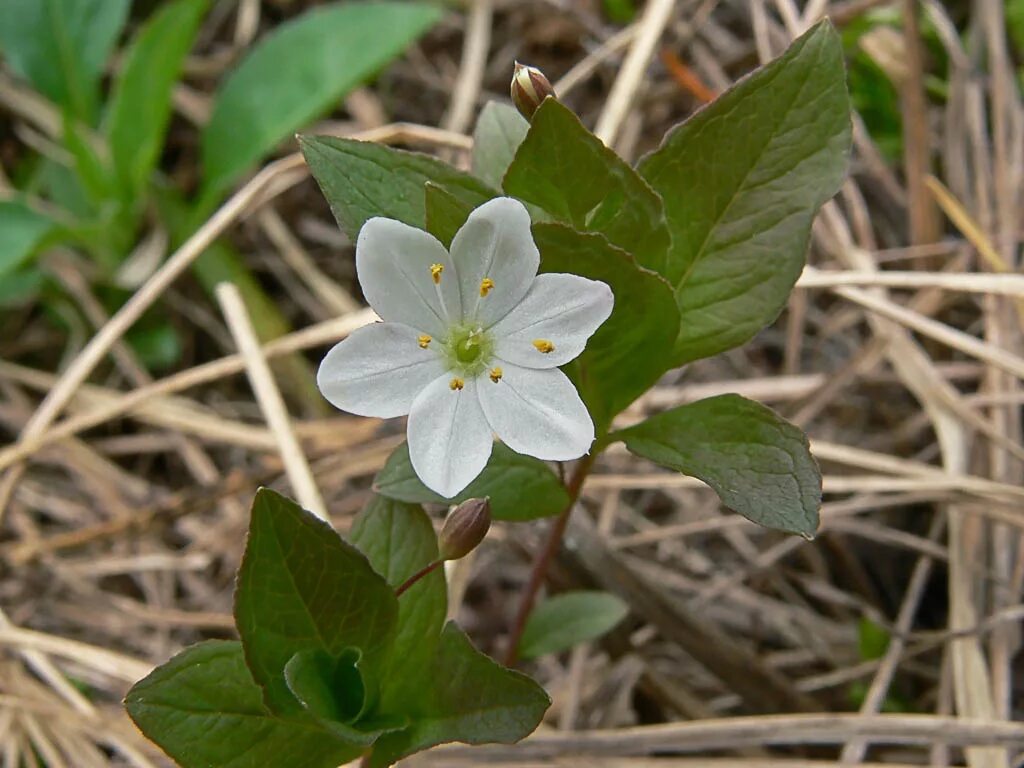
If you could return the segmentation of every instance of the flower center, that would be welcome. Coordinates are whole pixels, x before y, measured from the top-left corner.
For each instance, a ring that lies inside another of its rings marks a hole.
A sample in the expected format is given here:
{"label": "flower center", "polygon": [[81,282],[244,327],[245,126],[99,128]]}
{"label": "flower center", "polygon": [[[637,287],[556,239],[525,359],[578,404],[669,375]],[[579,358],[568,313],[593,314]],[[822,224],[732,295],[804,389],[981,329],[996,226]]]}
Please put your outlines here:
{"label": "flower center", "polygon": [[490,360],[493,349],[493,342],[487,333],[476,324],[452,327],[447,342],[447,348],[450,367],[471,377],[478,375],[486,368]]}

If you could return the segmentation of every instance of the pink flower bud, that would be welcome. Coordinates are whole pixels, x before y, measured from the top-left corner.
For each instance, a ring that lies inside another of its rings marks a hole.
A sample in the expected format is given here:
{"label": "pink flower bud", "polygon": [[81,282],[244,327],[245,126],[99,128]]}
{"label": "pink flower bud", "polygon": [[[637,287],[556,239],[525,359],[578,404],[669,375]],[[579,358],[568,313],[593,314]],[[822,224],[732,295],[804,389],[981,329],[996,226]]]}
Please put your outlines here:
{"label": "pink flower bud", "polygon": [[440,560],[453,560],[462,558],[478,546],[484,539],[489,529],[491,521],[489,499],[470,499],[457,506],[446,519],[438,539]]}
{"label": "pink flower bud", "polygon": [[528,121],[531,117],[547,96],[556,97],[553,87],[544,74],[538,69],[515,62],[514,74],[511,83],[511,98],[517,109]]}

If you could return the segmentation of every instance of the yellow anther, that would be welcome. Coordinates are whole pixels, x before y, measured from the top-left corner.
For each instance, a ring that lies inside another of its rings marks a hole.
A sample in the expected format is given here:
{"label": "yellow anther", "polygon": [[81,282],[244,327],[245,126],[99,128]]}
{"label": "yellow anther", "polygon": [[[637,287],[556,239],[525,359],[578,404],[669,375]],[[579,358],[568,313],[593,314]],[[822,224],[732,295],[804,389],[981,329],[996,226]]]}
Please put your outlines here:
{"label": "yellow anther", "polygon": [[455,377],[451,379],[449,386],[452,391],[462,390],[464,386],[464,382],[462,378]]}
{"label": "yellow anther", "polygon": [[490,278],[485,278],[481,281],[480,290],[480,296],[483,297],[487,296],[490,291],[495,287],[494,281]]}
{"label": "yellow anther", "polygon": [[547,354],[554,350],[554,345],[550,340],[542,339],[535,339],[532,343],[537,350],[542,353]]}
{"label": "yellow anther", "polygon": [[432,340],[431,336],[423,334],[418,337],[418,343],[421,349],[427,349],[429,345]]}
{"label": "yellow anther", "polygon": [[440,284],[441,280],[442,273],[444,270],[444,265],[439,263],[435,263],[430,265],[430,270],[433,281],[436,284]]}
{"label": "yellow anther", "polygon": [[501,367],[496,367],[491,370],[489,375],[492,382],[497,383],[500,381],[503,375],[503,371]]}

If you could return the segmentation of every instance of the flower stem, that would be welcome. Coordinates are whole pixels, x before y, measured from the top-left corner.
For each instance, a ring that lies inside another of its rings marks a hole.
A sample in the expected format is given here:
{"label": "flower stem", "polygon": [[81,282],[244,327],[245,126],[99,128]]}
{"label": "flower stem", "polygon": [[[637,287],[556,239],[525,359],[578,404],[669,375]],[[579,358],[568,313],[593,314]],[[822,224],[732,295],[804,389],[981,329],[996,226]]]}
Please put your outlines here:
{"label": "flower stem", "polygon": [[556,518],[550,530],[544,547],[535,558],[528,582],[522,593],[518,609],[511,631],[503,662],[507,666],[512,666],[517,660],[520,641],[530,614],[536,601],[537,595],[546,578],[549,569],[559,549],[571,515],[584,481],[589,473],[598,453],[594,451],[584,457],[575,468],[566,486],[569,496],[569,501],[562,513]]}
{"label": "flower stem", "polygon": [[411,576],[404,582],[400,586],[395,589],[395,596],[399,597],[420,580],[435,570],[444,563],[439,559],[432,562]]}

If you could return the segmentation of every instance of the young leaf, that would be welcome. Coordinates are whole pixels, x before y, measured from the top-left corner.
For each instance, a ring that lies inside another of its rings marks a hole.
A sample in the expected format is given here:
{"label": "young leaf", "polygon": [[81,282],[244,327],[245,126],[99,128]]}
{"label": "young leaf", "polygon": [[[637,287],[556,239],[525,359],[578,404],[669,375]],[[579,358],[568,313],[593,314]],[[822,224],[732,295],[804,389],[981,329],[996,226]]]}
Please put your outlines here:
{"label": "young leaf", "polygon": [[376,2],[347,2],[313,10],[281,26],[252,50],[222,85],[217,93],[211,118],[203,134],[202,149],[207,195],[222,191],[277,144],[329,108],[395,58],[440,18],[441,8],[427,3],[388,0]]}
{"label": "young leaf", "polygon": [[114,164],[124,194],[130,200],[142,190],[158,158],[171,112],[171,91],[179,76],[184,58],[191,48],[199,24],[208,6],[208,0],[178,0],[157,11],[144,25],[128,49],[123,66],[114,84],[105,125]]}
{"label": "young leaf", "polygon": [[599,591],[578,591],[559,594],[540,603],[531,614],[520,641],[519,655],[526,660],[548,654],[562,652],[580,643],[600,637],[616,626],[628,613],[628,605],[615,595]]}
{"label": "young leaf", "polygon": [[615,245],[634,255],[640,265],[660,272],[664,269],[669,237],[661,200],[640,175],[584,127],[574,113],[555,99],[546,99],[534,114],[529,130],[504,178],[503,188],[508,193],[540,207],[558,220],[578,230],[602,233]]}
{"label": "young leaf", "polygon": [[131,688],[125,700],[126,709],[140,730],[184,768],[262,768],[266,766],[288,765],[297,768],[332,768],[358,757],[362,750],[358,745],[346,744],[312,722],[276,719],[264,707],[259,686],[254,682],[245,664],[241,646],[238,642],[208,641],[186,649]]}
{"label": "young leaf", "polygon": [[811,537],[817,530],[821,500],[821,476],[804,433],[764,406],[732,393],[684,405],[653,416],[640,424],[617,433],[613,437],[623,440],[630,451],[654,462],[702,480],[714,489],[726,506],[763,526]]}
{"label": "young leaf", "polygon": [[642,160],[638,169],[664,201],[672,242],[664,275],[674,287],[682,318],[673,356],[677,365],[739,346],[777,317],[804,265],[811,224],[819,207],[834,194],[845,176],[851,135],[850,112],[844,77],[842,46],[834,29],[825,20],[801,37],[778,59],[743,80],[668,135],[660,148]]}
{"label": "young leaf", "polygon": [[470,498],[490,497],[491,515],[496,520],[522,521],[555,515],[563,511],[569,501],[565,489],[545,463],[537,459],[516,453],[501,443],[495,443],[488,464],[479,476],[460,494],[453,499],[445,499],[424,486],[411,466],[407,443],[402,443],[391,455],[375,479],[374,488],[381,495],[402,501],[420,503],[456,504]]}
{"label": "young leaf", "polygon": [[472,744],[498,742],[513,743],[525,737],[537,727],[551,701],[543,690],[529,677],[503,667],[475,649],[463,632],[450,621],[441,633],[439,649],[427,672],[432,684],[409,692],[405,705],[412,724],[405,730],[383,735],[375,745],[369,761],[370,768],[385,768],[402,757],[438,744],[455,741]]}
{"label": "young leaf", "polygon": [[[407,691],[430,685],[428,670],[436,651],[447,608],[447,596],[444,575],[439,569],[413,584],[398,602],[398,615],[394,639],[382,677],[379,709],[384,712],[400,712]],[[365,554],[375,571],[385,579],[390,587],[396,588],[438,557],[437,540],[432,524],[421,507],[375,495],[354,520],[349,540]]]}
{"label": "young leaf", "polygon": [[611,287],[615,298],[612,314],[590,339],[584,352],[566,371],[574,377],[594,419],[599,435],[609,425],[612,418],[652,385],[672,366],[670,351],[678,330],[679,316],[670,287],[665,280],[655,273],[638,266],[630,255],[612,245],[602,235],[581,233],[559,224],[538,224],[533,227],[534,237],[541,254],[541,272],[568,272],[604,282]]}
{"label": "young leaf", "polygon": [[321,650],[334,657],[350,647],[363,652],[360,669],[367,685],[376,683],[394,631],[398,607],[394,593],[358,550],[343,541],[327,523],[320,521],[283,496],[264,488],[259,490],[254,501],[248,540],[239,573],[235,598],[235,616],[246,659],[255,680],[264,688],[266,704],[278,714],[293,714],[302,708],[288,687],[284,668],[295,654],[307,650]]}
{"label": "young leaf", "polygon": [[481,111],[474,130],[471,163],[472,172],[489,186],[497,189],[501,188],[503,178],[530,126],[529,122],[511,105],[490,100]]}
{"label": "young leaf", "polygon": [[363,222],[375,216],[392,218],[421,229],[425,226],[424,184],[429,181],[440,185],[472,209],[498,195],[477,179],[427,155],[393,149],[376,143],[322,136],[304,136],[299,138],[300,146],[307,162],[340,226],[354,243]]}
{"label": "young leaf", "polygon": [[49,231],[53,228],[53,224],[49,218],[18,201],[0,201],[0,277],[4,277],[26,262]]}
{"label": "young leaf", "polygon": [[46,97],[67,110],[72,117],[92,125],[96,112],[98,84],[108,57],[127,18],[130,0],[0,0],[0,47],[12,69],[30,82]]}

